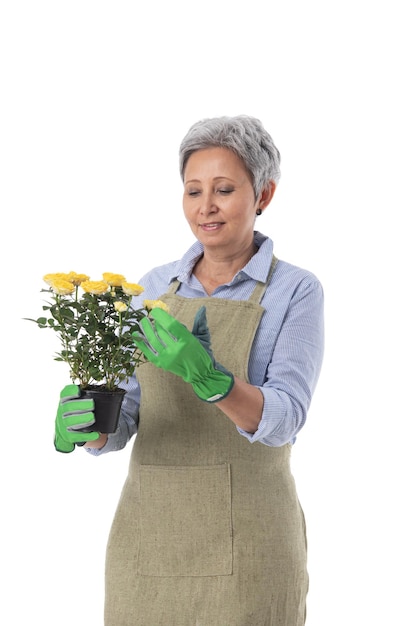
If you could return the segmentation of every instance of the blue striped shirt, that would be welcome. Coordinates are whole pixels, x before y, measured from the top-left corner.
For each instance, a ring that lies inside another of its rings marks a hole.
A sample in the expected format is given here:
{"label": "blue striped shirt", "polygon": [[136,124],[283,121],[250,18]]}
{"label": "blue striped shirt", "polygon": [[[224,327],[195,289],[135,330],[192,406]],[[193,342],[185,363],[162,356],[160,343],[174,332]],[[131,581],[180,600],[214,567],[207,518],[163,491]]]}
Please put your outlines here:
{"label": "blue striped shirt", "polygon": [[[297,434],[304,425],[314,389],[319,377],[324,350],[323,293],[321,284],[313,273],[279,260],[261,303],[265,310],[260,322],[252,347],[248,367],[249,382],[260,389],[264,397],[262,417],[256,432],[251,434],[236,426],[239,433],[251,442],[258,441],[269,446],[281,446],[289,442],[294,443]],[[273,241],[258,232],[254,232],[255,242],[259,250],[229,283],[219,286],[209,297],[193,272],[194,265],[203,253],[203,246],[197,241],[181,259],[153,269],[138,282],[144,287],[144,292],[135,299],[135,306],[141,306],[143,299],[157,299],[166,292],[169,285],[176,278],[181,282],[177,293],[185,298],[208,297],[247,301],[258,281],[266,282],[273,254]],[[133,376],[124,386],[127,390],[122,409],[120,425],[116,433],[109,435],[106,445],[100,450],[86,448],[90,453],[98,455],[106,452],[122,449],[130,438],[137,432],[140,401],[140,387]]]}

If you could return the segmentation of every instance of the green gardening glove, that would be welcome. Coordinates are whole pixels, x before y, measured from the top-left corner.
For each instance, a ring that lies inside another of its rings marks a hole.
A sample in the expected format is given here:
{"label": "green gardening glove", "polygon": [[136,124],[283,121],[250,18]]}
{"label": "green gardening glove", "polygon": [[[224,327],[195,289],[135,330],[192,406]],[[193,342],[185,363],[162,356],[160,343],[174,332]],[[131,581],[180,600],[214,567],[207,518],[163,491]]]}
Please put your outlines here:
{"label": "green gardening glove", "polygon": [[55,436],[54,443],[57,451],[67,453],[73,451],[76,444],[82,444],[88,441],[98,440],[99,436],[99,432],[84,433],[86,432],[79,432],[80,429],[90,426],[95,422],[94,413],[94,401],[91,399],[80,399],[80,389],[78,385],[70,384],[65,387],[61,392],[55,423]]}
{"label": "green gardening glove", "polygon": [[156,308],[152,310],[152,320],[148,317],[143,319],[140,323],[141,332],[132,332],[132,337],[137,347],[151,363],[162,369],[173,373],[179,376],[186,382],[191,384],[197,396],[201,399],[208,402],[216,402],[226,397],[230,392],[234,384],[234,378],[232,374],[215,362],[211,352],[210,343],[210,337],[205,319],[205,306],[203,311],[199,310],[194,323],[194,332],[201,335],[201,341],[181,323],[162,309]]}

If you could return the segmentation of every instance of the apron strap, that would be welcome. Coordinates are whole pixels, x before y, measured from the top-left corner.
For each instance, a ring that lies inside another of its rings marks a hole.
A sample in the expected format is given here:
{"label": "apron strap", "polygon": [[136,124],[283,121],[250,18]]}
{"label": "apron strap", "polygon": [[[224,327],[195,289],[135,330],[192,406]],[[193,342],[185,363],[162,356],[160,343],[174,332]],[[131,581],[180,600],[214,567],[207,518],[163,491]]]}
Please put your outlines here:
{"label": "apron strap", "polygon": [[[248,301],[260,303],[267,287],[268,286],[274,270],[279,260],[273,255],[267,279],[265,283],[258,281]],[[179,288],[180,282],[177,278],[169,285],[167,292],[169,294],[175,294]]]}
{"label": "apron strap", "polygon": [[268,275],[265,283],[258,281],[248,301],[260,303],[264,295],[265,291],[268,286],[271,279],[273,273],[278,262],[278,259],[273,255]]}
{"label": "apron strap", "polygon": [[178,279],[176,279],[172,281],[167,290],[167,293],[170,294],[175,294],[178,288],[179,288],[180,282]]}

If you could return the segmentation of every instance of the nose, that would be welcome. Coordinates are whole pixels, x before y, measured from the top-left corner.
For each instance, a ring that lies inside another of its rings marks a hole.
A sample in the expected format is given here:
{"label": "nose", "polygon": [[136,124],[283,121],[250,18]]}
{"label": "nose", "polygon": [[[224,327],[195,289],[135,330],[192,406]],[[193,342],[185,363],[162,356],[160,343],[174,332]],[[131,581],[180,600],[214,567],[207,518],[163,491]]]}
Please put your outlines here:
{"label": "nose", "polygon": [[200,215],[208,215],[217,212],[218,208],[215,202],[215,194],[207,192],[202,194],[200,198],[201,202],[200,203]]}

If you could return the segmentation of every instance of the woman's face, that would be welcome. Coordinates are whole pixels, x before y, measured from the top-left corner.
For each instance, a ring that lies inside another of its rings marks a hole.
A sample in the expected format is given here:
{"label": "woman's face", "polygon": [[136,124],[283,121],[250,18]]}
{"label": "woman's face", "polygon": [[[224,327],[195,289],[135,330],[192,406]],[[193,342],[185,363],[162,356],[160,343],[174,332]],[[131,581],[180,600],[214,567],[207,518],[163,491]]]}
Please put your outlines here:
{"label": "woman's face", "polygon": [[229,149],[214,147],[196,151],[189,158],[184,173],[184,184],[183,207],[185,215],[193,233],[205,248],[225,252],[228,256],[252,244],[255,217],[257,205],[250,176],[241,160]]}

